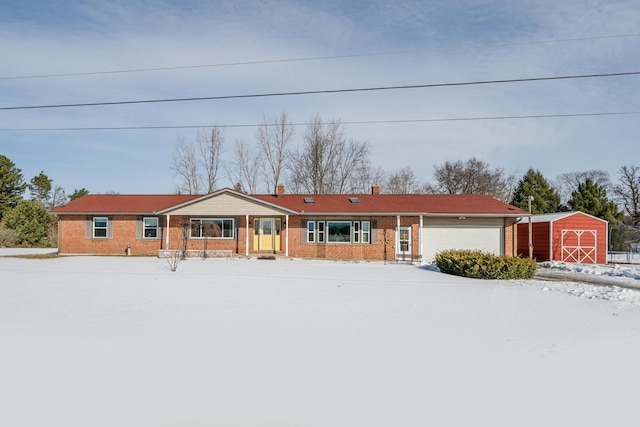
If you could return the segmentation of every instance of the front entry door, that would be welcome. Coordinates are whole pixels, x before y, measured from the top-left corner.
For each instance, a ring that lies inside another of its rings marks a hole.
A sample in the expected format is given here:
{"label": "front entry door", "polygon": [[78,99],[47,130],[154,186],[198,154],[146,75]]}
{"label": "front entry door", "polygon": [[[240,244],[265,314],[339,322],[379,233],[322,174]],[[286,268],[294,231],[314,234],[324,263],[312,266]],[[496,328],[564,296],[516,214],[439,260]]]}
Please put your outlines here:
{"label": "front entry door", "polygon": [[400,227],[398,235],[398,245],[397,256],[399,260],[411,260],[411,227]]}
{"label": "front entry door", "polygon": [[259,250],[273,250],[274,246],[274,240],[273,236],[274,230],[274,218],[260,218],[259,235]]}

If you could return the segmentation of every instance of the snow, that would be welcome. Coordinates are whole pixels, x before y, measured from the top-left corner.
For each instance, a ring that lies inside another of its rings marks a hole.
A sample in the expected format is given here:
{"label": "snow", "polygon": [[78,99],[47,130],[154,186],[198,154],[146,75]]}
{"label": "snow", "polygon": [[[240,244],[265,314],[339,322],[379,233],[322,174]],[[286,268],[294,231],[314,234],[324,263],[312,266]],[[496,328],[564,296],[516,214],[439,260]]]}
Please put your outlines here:
{"label": "snow", "polygon": [[[640,290],[568,282],[530,281],[481,281],[444,275],[431,266],[374,262],[235,259],[191,259],[180,263],[176,272],[171,272],[165,259],[129,257],[67,257],[36,259],[0,257],[0,426],[163,426],[444,426],[637,425],[635,388],[640,379],[637,361],[640,356]],[[626,271],[627,267],[602,266],[575,273],[604,277],[611,271]],[[629,271],[622,279],[630,282],[638,279]],[[558,264],[544,268],[570,269]]]}

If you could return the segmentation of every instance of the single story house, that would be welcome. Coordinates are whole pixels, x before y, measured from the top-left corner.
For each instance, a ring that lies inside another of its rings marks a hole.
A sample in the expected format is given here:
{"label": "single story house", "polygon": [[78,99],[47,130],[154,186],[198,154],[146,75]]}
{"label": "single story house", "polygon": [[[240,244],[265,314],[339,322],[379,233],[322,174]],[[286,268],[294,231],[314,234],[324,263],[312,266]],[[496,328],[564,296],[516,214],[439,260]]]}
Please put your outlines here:
{"label": "single story house", "polygon": [[[608,230],[608,221],[577,211],[535,215],[531,215],[531,239],[533,258],[539,262],[550,261],[558,261],[595,264],[607,264]],[[517,254],[528,258],[529,250],[529,218],[522,218],[517,225]]]}
{"label": "single story house", "polygon": [[501,255],[516,255],[515,226],[518,219],[529,214],[525,211],[485,195],[417,195],[381,194],[375,185],[370,194],[344,195],[319,195],[285,194],[284,186],[278,186],[276,194],[250,195],[227,189],[204,195],[88,195],[50,211],[59,218],[58,250],[62,254],[108,254],[163,255],[168,251],[183,250],[190,256],[245,255],[276,254],[294,257],[363,260],[433,260],[438,252],[447,249],[478,249]]}

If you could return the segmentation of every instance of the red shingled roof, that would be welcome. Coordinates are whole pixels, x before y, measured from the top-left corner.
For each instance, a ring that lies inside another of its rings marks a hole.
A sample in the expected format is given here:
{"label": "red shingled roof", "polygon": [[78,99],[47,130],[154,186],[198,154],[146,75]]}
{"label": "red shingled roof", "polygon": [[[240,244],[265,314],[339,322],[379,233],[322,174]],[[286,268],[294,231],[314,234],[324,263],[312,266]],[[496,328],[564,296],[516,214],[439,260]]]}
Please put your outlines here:
{"label": "red shingled roof", "polygon": [[67,204],[53,209],[50,213],[59,214],[86,213],[98,213],[102,214],[113,213],[136,213],[144,214],[153,213],[160,210],[193,200],[202,196],[194,195],[93,195],[89,194],[70,202]]}
{"label": "red shingled roof", "polygon": [[[464,214],[469,215],[476,214],[510,216],[529,215],[526,211],[485,195],[421,195],[411,194],[407,195],[389,194],[337,195],[302,195],[286,194],[281,196],[271,195],[257,195],[253,197],[300,212],[316,214],[333,213],[337,214],[344,213],[364,214],[369,213],[391,214],[398,213],[451,214]],[[313,199],[312,203],[305,202],[305,199]],[[350,201],[356,197],[360,202]]]}
{"label": "red shingled roof", "polygon": [[[481,215],[518,216],[529,215],[523,210],[485,195],[405,195],[383,194],[337,195],[319,195],[287,194],[282,196],[270,195],[253,195],[249,197],[283,207],[296,212],[314,214],[398,214]],[[52,210],[53,214],[87,214],[91,213],[100,214],[117,213],[150,214],[198,199],[202,195],[88,195]]]}

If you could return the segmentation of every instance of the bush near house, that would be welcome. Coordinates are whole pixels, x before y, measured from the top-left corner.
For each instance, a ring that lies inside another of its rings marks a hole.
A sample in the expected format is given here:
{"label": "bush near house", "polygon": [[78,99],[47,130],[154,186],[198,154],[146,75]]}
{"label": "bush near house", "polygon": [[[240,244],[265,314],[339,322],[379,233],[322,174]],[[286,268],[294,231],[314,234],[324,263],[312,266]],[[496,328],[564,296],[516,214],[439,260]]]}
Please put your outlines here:
{"label": "bush near house", "polygon": [[472,278],[487,279],[528,279],[532,278],[535,272],[537,265],[534,260],[516,257],[498,256],[481,251],[461,250],[450,250],[442,252],[436,256],[436,264],[441,271],[448,274]]}

